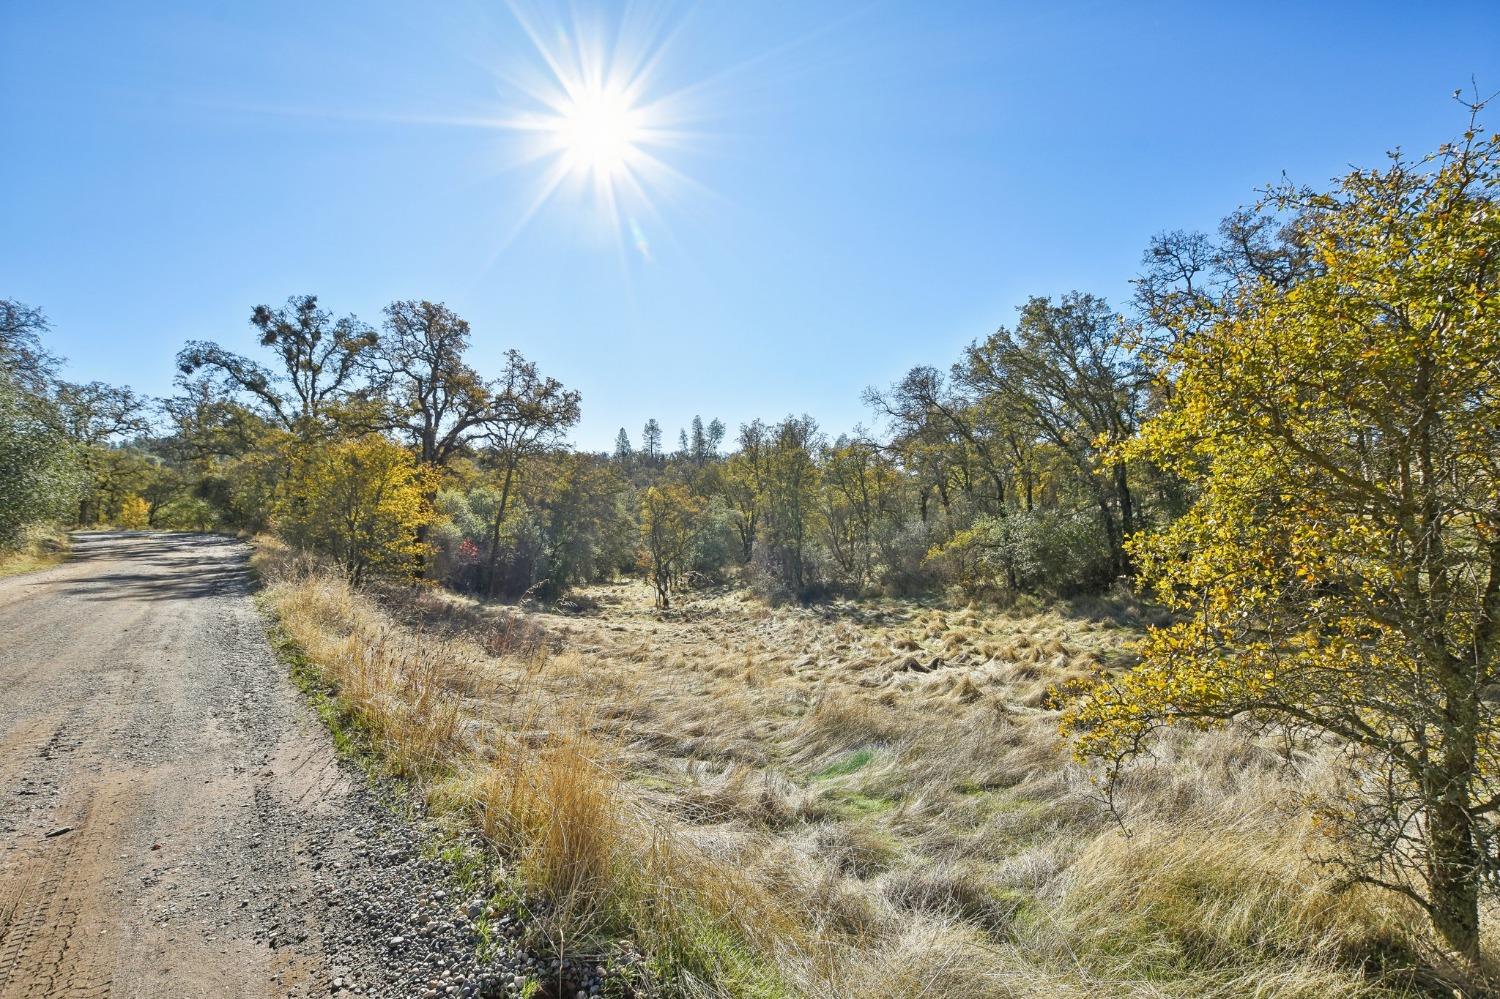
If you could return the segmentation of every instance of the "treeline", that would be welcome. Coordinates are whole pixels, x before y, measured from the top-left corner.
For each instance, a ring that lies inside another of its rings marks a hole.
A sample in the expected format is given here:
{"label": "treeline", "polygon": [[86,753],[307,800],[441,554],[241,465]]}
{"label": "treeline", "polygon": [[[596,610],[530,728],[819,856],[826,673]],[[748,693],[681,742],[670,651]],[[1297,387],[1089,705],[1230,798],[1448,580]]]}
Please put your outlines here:
{"label": "treeline", "polygon": [[829,436],[806,415],[743,424],[731,438],[723,422],[695,417],[669,449],[658,421],[647,419],[636,440],[622,427],[611,454],[576,452],[565,445],[582,400],[512,349],[497,373],[472,366],[470,326],[446,306],[425,301],[394,301],[376,326],[332,314],[309,294],[251,312],[262,351],[247,358],[211,342],[189,342],[177,356],[177,394],[153,403],[122,387],[63,382],[44,341],[48,326],[40,310],[3,302],[4,544],[15,545],[29,522],[279,533],[297,545],[329,555],[356,581],[377,574],[426,577],[456,589],[500,598],[556,597],[573,585],[641,572],[666,606],[683,589],[738,580],[773,598],[811,599],[830,594],[912,594],[956,585],[976,594],[1067,594],[1104,590],[1131,572],[1128,537],[1177,516],[1187,501],[1177,478],[1118,456],[1165,391],[1152,359],[1214,294],[1251,274],[1291,281],[1301,253],[1295,232],[1260,213],[1227,218],[1217,238],[1175,232],[1152,241],[1129,316],[1085,292],[1029,299],[1012,325],[972,343],[949,368],[919,367],[865,398],[880,429]]}

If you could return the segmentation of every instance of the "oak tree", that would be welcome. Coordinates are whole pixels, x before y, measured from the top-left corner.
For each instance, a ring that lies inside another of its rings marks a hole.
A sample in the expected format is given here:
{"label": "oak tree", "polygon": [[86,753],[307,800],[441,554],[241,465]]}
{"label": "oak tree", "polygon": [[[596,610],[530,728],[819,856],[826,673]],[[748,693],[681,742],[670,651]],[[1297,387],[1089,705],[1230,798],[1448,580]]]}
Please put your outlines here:
{"label": "oak tree", "polygon": [[559,445],[567,429],[576,424],[581,414],[579,393],[565,388],[554,378],[541,376],[536,365],[513,349],[506,353],[506,368],[493,387],[493,411],[484,424],[485,453],[499,480],[499,494],[490,525],[485,566],[485,588],[493,594],[498,584],[502,529],[522,462]]}
{"label": "oak tree", "polygon": [[271,368],[206,341],[190,341],[176,358],[180,372],[186,376],[205,369],[222,379],[231,389],[251,398],[268,420],[302,436],[325,434],[333,424],[367,425],[370,417],[369,403],[360,390],[365,361],[377,342],[376,333],[351,315],[336,319],[329,310],[320,309],[315,295],[289,297],[286,305],[276,310],[261,304],[252,310],[251,323],[260,332],[259,343],[276,355],[278,366]]}
{"label": "oak tree", "polygon": [[1291,229],[1306,250],[1293,271],[1273,261],[1244,269],[1219,301],[1199,302],[1162,357],[1158,377],[1173,384],[1163,409],[1118,456],[1161,463],[1189,481],[1197,496],[1184,517],[1139,539],[1133,547],[1143,576],[1179,618],[1149,635],[1138,667],[1095,686],[1066,716],[1082,754],[1107,760],[1113,774],[1164,725],[1242,723],[1312,733],[1343,748],[1347,789],[1322,812],[1353,878],[1399,891],[1425,909],[1443,940],[1469,959],[1478,956],[1480,896],[1500,867],[1500,451],[1500,138],[1471,131],[1461,141],[1417,162],[1394,154],[1385,168],[1353,171],[1325,194],[1286,186],[1271,191],[1245,232]]}

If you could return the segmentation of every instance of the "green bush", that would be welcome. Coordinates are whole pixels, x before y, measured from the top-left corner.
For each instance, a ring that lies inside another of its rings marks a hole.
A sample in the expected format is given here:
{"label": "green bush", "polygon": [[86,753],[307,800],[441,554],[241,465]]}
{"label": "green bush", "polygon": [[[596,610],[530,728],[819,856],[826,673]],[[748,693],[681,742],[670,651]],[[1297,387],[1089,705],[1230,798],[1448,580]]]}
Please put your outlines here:
{"label": "green bush", "polygon": [[955,582],[968,592],[1022,592],[1064,596],[1107,587],[1111,574],[1111,557],[1107,539],[1096,518],[1082,511],[1037,510],[1012,513],[1003,517],[983,516],[930,552],[928,560],[945,568]]}
{"label": "green bush", "polygon": [[0,373],[0,551],[20,544],[28,526],[63,518],[77,502],[81,481],[73,449],[54,421],[48,404],[41,398],[24,393]]}

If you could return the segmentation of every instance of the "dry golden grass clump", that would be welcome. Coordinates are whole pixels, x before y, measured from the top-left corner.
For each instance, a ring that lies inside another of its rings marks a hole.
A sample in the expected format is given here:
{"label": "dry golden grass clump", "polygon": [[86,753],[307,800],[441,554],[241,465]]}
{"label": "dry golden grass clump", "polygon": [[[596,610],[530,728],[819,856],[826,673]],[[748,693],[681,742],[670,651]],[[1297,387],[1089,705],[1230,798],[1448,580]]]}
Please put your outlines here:
{"label": "dry golden grass clump", "polygon": [[1412,994],[1421,920],[1389,897],[1337,888],[1310,857],[1319,837],[1289,803],[1323,772],[1315,754],[1290,759],[1233,731],[1174,735],[1118,789],[1119,824],[1058,735],[1050,687],[1124,660],[1140,620],[1118,606],[1022,613],[880,601],[772,609],[722,593],[657,613],[646,587],[627,583],[590,592],[583,614],[488,607],[441,592],[362,594],[265,549],[260,558],[283,626],[399,770],[422,781],[436,810],[468,820],[496,849],[543,937],[559,949],[588,952],[627,937],[648,956],[658,992],[683,995],[832,996],[1363,996]]}

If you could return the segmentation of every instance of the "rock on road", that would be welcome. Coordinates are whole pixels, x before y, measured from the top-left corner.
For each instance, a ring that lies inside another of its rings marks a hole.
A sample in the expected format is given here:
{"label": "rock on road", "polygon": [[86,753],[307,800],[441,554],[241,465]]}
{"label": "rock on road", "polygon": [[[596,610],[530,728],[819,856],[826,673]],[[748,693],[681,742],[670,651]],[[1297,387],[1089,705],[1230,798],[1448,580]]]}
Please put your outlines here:
{"label": "rock on road", "polygon": [[288,679],[266,638],[265,623],[254,604],[246,545],[213,535],[93,533],[76,536],[74,558],[49,570],[0,580],[0,997],[180,996],[405,995],[475,995],[481,987],[473,962],[472,901],[462,900],[435,864],[417,857],[418,837],[335,755],[330,737]]}

